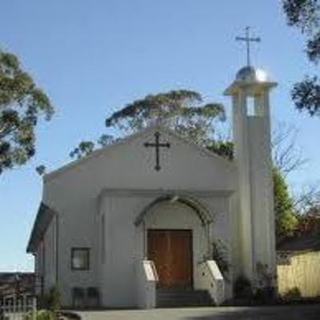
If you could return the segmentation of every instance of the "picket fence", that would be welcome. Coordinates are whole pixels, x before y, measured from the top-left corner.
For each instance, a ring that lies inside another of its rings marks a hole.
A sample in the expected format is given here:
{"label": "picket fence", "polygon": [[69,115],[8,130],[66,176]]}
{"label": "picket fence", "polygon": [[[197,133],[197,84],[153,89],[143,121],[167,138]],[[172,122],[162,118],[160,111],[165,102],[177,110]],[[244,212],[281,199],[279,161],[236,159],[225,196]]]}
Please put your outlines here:
{"label": "picket fence", "polygon": [[23,295],[18,297],[13,295],[3,297],[0,301],[0,320],[36,320],[37,304],[36,297],[28,295]]}

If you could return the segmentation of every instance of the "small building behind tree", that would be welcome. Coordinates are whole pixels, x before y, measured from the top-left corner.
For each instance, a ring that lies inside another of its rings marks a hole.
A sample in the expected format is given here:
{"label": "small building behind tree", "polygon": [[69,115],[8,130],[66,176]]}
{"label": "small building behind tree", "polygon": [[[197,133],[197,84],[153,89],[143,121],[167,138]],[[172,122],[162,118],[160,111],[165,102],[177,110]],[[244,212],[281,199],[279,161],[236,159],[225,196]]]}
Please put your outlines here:
{"label": "small building behind tree", "polygon": [[26,295],[34,295],[35,277],[34,273],[30,272],[0,272],[0,299],[3,297],[13,296]]}

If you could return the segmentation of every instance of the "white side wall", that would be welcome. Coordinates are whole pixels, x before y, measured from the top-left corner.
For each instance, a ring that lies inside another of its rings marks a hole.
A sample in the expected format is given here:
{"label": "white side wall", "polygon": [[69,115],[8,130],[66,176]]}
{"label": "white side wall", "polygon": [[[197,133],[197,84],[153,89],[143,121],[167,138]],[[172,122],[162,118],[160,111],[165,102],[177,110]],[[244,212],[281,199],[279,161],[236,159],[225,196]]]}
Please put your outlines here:
{"label": "white side wall", "polygon": [[56,285],[56,257],[57,259],[56,250],[56,228],[55,217],[54,217],[48,227],[44,235],[37,248],[35,255],[35,264],[36,286],[36,293],[41,294],[43,289],[43,293],[48,293],[51,288]]}
{"label": "white side wall", "polygon": [[[96,222],[97,210],[97,203],[96,199],[92,199],[80,198],[73,202],[67,197],[60,202],[64,209],[60,209],[64,214],[60,215],[59,222],[59,260],[58,281],[61,291],[63,304],[67,306],[72,306],[72,289],[75,287],[80,287],[85,289],[89,287],[98,287],[97,278],[97,257],[98,251],[97,242],[98,226]],[[89,270],[72,270],[71,265],[71,249],[76,248],[90,248],[90,263]]]}
{"label": "white side wall", "polygon": [[44,267],[46,271],[45,273],[44,284],[45,292],[49,291],[51,287],[55,285],[56,267],[56,227],[54,222],[55,220],[54,218],[46,232],[44,237],[45,267]]}
{"label": "white side wall", "polygon": [[140,199],[136,198],[106,197],[102,200],[101,211],[105,216],[105,258],[103,263],[102,258],[102,251],[100,258],[101,263],[100,268],[99,281],[102,294],[102,304],[107,307],[133,307],[137,305],[136,278],[135,270],[137,262],[143,260],[143,240],[141,228],[136,228],[134,224],[135,212],[140,206]]}
{"label": "white side wall", "polygon": [[44,254],[43,247],[44,249],[43,242],[41,240],[34,255],[34,269],[36,281],[35,285],[36,287],[36,291],[35,291],[37,295],[41,295],[42,294],[43,286],[43,278],[45,274],[44,263]]}

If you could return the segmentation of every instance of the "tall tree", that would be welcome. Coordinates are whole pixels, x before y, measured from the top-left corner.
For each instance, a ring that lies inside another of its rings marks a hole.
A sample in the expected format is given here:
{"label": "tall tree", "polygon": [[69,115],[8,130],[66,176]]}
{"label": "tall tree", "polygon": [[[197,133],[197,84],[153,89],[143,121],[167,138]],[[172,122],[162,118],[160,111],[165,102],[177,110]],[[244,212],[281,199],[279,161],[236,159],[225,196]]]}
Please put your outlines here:
{"label": "tall tree", "polygon": [[[193,91],[183,90],[178,91],[172,91],[155,95],[151,95],[127,105],[123,108],[106,119],[106,127],[109,129],[116,129],[120,133],[116,138],[109,135],[103,135],[98,141],[99,146],[104,146],[122,136],[136,132],[153,123],[164,122],[171,128],[187,139],[193,141],[226,158],[232,161],[234,154],[234,147],[233,142],[225,139],[216,139],[215,124],[225,119],[224,109],[222,105],[214,103],[208,104],[204,104],[200,94]],[[275,151],[273,155],[275,165],[281,167],[273,170],[275,209],[277,237],[278,240],[291,235],[295,229],[297,220],[294,213],[293,202],[289,194],[288,187],[282,172],[287,173],[295,169],[302,164],[301,158],[296,154],[294,137],[291,126],[289,128],[274,135],[273,147]],[[82,141],[70,154],[70,156],[78,159],[91,153],[97,145],[93,142],[89,141]]]}
{"label": "tall tree", "polygon": [[304,156],[303,150],[299,147],[297,142],[298,130],[295,126],[283,122],[275,124],[272,134],[272,152],[273,164],[282,174],[287,175],[294,171],[301,169],[308,161]]}
{"label": "tall tree", "polygon": [[[306,53],[308,58],[312,63],[317,64],[320,60],[320,6],[318,0],[282,0],[284,12],[287,18],[287,22],[289,26],[293,26],[299,28],[302,33],[306,36]],[[301,81],[295,84],[292,90],[292,97],[297,109],[307,111],[312,116],[320,116],[320,80],[317,75],[307,76]]]}
{"label": "tall tree", "polygon": [[[273,189],[276,235],[276,242],[279,243],[284,239],[293,236],[297,229],[300,221],[296,211],[298,207],[290,194],[288,185],[286,179],[287,174],[299,168],[303,164],[302,159],[296,154],[295,143],[292,143],[291,136],[291,128],[290,131],[285,130],[277,133],[273,138],[273,146],[274,150],[273,155],[273,159],[274,167],[272,173],[274,189]],[[229,159],[233,159],[234,153],[234,146],[232,142],[225,142],[219,143],[214,142],[207,148]],[[306,193],[303,193],[299,202],[300,206],[305,199]],[[309,200],[311,195],[307,196]],[[289,162],[285,162],[286,159]]]}
{"label": "tall tree", "polygon": [[129,104],[119,111],[111,115],[105,122],[107,128],[114,127],[126,133],[132,133],[140,130],[151,124],[158,122],[165,122],[168,127],[178,132],[181,136],[191,140],[197,144],[204,145],[208,143],[208,141],[213,139],[215,131],[215,127],[213,124],[215,120],[225,120],[224,108],[221,104],[215,103],[204,104],[201,95],[195,91],[185,90],[175,90],[166,93],[162,93],[155,95],[150,95],[141,100],[137,100]]}
{"label": "tall tree", "polygon": [[297,212],[299,212],[299,215],[307,215],[316,208],[319,213],[320,211],[320,189],[318,183],[313,183],[315,184],[310,184],[305,186],[301,188],[300,192],[296,193],[294,197],[294,205],[296,209]]}
{"label": "tall tree", "polygon": [[288,189],[288,186],[283,175],[278,168],[274,168],[273,171],[274,195],[274,205],[276,224],[276,239],[278,243],[282,240],[293,235],[296,229],[298,224],[298,220],[295,214],[294,209],[294,204],[293,200],[290,196]]}
{"label": "tall tree", "polygon": [[[116,139],[136,132],[152,124],[160,123],[164,123],[170,128],[177,132],[181,136],[200,145],[205,146],[210,145],[215,146],[217,150],[222,148],[215,138],[215,124],[225,120],[225,114],[223,105],[218,103],[204,103],[200,94],[194,91],[186,90],[175,90],[154,95],[149,95],[142,99],[133,102],[125,106],[120,110],[114,113],[104,121],[108,130],[112,129],[119,133],[116,137],[109,135],[104,135],[99,138],[98,144],[103,145],[109,144]],[[69,155],[74,158],[80,158],[93,151],[95,146],[93,142],[86,141],[80,143]]]}
{"label": "tall tree", "polygon": [[41,89],[37,87],[30,75],[22,69],[21,65],[17,57],[11,53],[0,51],[0,174],[5,170],[15,166],[25,164],[35,153],[35,129],[39,117],[43,116],[48,121],[51,117],[54,110],[49,98]]}

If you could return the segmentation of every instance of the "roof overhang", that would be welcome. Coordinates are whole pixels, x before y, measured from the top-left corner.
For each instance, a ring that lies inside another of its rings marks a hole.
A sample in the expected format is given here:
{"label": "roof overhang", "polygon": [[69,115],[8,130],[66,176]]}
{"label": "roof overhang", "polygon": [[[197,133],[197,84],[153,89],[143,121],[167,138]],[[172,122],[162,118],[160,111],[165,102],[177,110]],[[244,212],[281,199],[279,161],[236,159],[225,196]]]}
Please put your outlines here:
{"label": "roof overhang", "polygon": [[33,227],[29,241],[26,249],[27,253],[34,253],[36,250],[38,245],[46,231],[51,221],[55,214],[55,211],[42,202],[41,201],[38,211]]}
{"label": "roof overhang", "polygon": [[253,96],[261,93],[267,90],[269,90],[277,86],[277,82],[258,82],[240,81],[236,80],[224,91],[224,95],[229,96],[235,95],[236,94],[240,91],[241,91],[245,90],[248,94]]}

